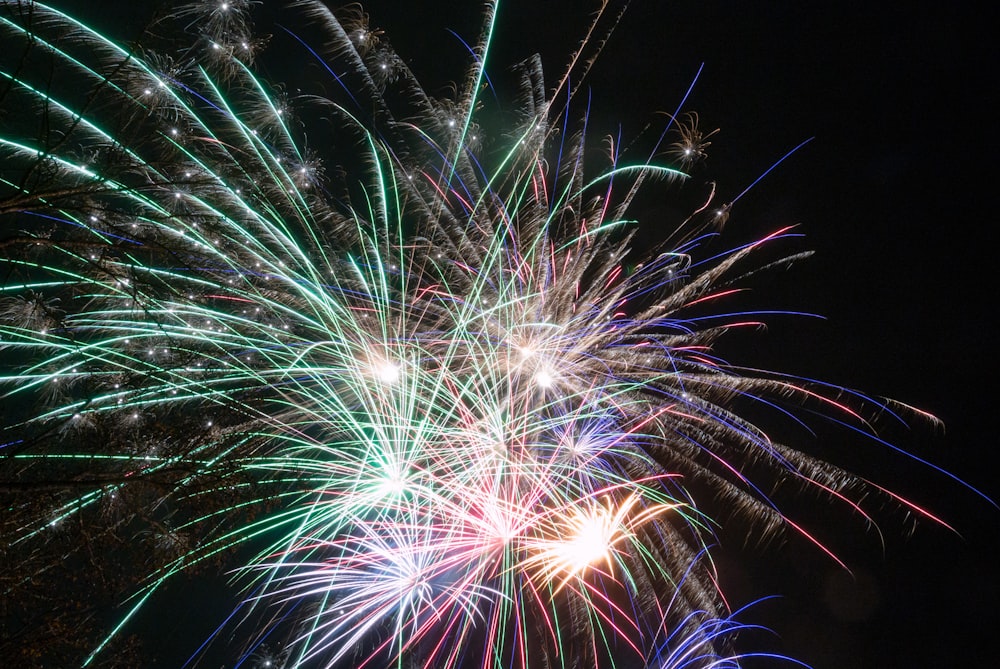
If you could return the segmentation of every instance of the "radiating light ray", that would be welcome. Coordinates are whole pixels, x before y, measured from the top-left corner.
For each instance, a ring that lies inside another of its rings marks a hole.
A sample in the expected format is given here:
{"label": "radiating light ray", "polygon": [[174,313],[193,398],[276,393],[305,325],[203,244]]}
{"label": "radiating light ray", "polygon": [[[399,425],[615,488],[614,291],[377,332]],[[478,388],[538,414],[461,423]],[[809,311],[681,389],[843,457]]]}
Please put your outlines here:
{"label": "radiating light ray", "polygon": [[[499,7],[488,2],[480,39],[465,43],[473,64],[453,99],[433,99],[356,6],[337,13],[312,0],[289,3],[306,25],[275,31],[293,57],[317,66],[319,81],[291,100],[254,66],[251,2],[186,3],[156,29],[182,40],[173,55],[129,49],[44,4],[0,0],[1,72],[16,121],[0,133],[0,214],[17,234],[0,240],[6,281],[0,290],[0,345],[11,358],[0,376],[5,401],[34,408],[17,417],[1,450],[13,490],[42,485],[54,492],[42,512],[17,495],[10,500],[9,545],[31,551],[71,522],[123,533],[120,544],[157,534],[167,539],[130,581],[119,616],[80,660],[96,663],[166,586],[184,574],[222,563],[244,598],[191,662],[238,637],[240,663],[279,638],[285,666],[538,667],[613,666],[622,651],[656,669],[740,666],[728,639],[737,629],[710,563],[711,510],[746,521],[744,533],[793,531],[841,562],[772,496],[782,485],[817,493],[870,522],[864,493],[876,491],[929,518],[922,507],[780,443],[740,411],[747,402],[807,427],[813,409],[877,441],[869,409],[893,409],[836,386],[731,364],[712,353],[719,336],[790,311],[706,311],[736,296],[757,271],[787,266],[802,253],[743,269],[750,258],[799,236],[788,227],[722,253],[704,251],[715,189],[658,249],[635,248],[631,204],[640,187],[688,181],[678,166],[634,159],[618,136],[608,141],[606,163],[594,170],[587,154],[588,101],[575,136],[576,94],[590,64],[584,42],[552,93],[546,92],[536,59],[522,71],[523,119],[498,128],[482,90]],[[655,157],[683,106],[682,100],[650,154]],[[17,103],[43,119],[51,130],[41,134]],[[727,210],[800,145],[723,207]],[[599,35],[604,5],[587,34]]]}

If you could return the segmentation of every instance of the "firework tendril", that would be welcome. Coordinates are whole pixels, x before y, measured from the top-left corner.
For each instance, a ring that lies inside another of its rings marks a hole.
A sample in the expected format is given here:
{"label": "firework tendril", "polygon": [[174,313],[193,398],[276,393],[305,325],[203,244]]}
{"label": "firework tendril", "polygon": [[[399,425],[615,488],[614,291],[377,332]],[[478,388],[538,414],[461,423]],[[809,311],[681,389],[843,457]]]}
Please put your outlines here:
{"label": "firework tendril", "polygon": [[818,411],[869,433],[868,415],[891,407],[832,386],[733,366],[712,353],[716,340],[731,329],[759,325],[763,315],[730,308],[743,281],[761,269],[783,268],[806,253],[757,262],[758,250],[794,235],[788,228],[721,254],[700,251],[731,211],[708,195],[650,254],[637,251],[630,209],[640,188],[683,188],[714,133],[697,130],[698,115],[680,110],[664,122],[663,162],[628,159],[615,141],[595,169],[569,82],[585,75],[593,38],[573,57],[570,72],[548,91],[536,57],[516,70],[517,107],[496,113],[486,66],[497,7],[489,4],[468,73],[449,99],[433,99],[358,6],[334,13],[317,1],[292,0],[272,35],[316,82],[292,96],[257,70],[269,43],[253,31],[254,2],[193,2],[160,19],[140,44],[124,46],[54,8],[35,2],[3,0],[0,5],[2,287],[0,321],[4,363],[0,387],[9,410],[2,460],[7,549],[29,556],[64,526],[87,527],[92,535],[142,546],[146,561],[123,592],[117,617],[78,661],[98,665],[133,621],[179,574],[226,570],[243,598],[210,641],[238,640],[240,662],[289,667],[601,667],[632,662],[655,669],[740,666],[730,638],[739,628],[719,590],[709,551],[716,521],[752,539],[793,531],[827,550],[771,499],[778,488],[814,491],[864,517],[863,497],[892,496],[831,465],[775,441],[739,408],[752,404],[782,415]]}

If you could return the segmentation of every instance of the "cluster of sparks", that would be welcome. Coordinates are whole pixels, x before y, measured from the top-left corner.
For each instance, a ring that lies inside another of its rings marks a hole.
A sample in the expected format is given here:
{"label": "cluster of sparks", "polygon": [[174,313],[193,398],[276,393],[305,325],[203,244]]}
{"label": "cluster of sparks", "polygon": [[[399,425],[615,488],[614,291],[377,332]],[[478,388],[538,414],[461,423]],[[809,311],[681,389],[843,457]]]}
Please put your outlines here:
{"label": "cluster of sparks", "polygon": [[[523,68],[524,106],[517,121],[481,149],[491,128],[477,117],[496,7],[489,7],[472,74],[455,101],[433,101],[357,7],[337,16],[317,2],[291,3],[325,34],[318,46],[286,30],[302,61],[322,72],[337,95],[304,96],[293,105],[253,69],[262,44],[249,30],[250,2],[192,3],[173,16],[195,39],[172,58],[118,44],[70,17],[36,2],[0,2],[0,39],[18,59],[0,69],[7,105],[38,109],[54,132],[40,140],[29,124],[0,136],[2,211],[19,231],[6,240],[0,331],[5,359],[4,402],[45,402],[11,429],[3,449],[9,468],[28,482],[42,470],[95,481],[68,489],[41,518],[20,528],[10,545],[28,545],[69,517],[98,522],[117,498],[145,505],[143,514],[119,513],[117,521],[162,550],[108,636],[109,641],[179,573],[221,555],[233,561],[233,579],[246,595],[236,618],[247,639],[245,658],[259,657],[264,642],[284,648],[274,666],[572,667],[612,665],[623,652],[654,668],[739,665],[724,640],[734,628],[706,554],[712,525],[690,498],[688,481],[706,485],[762,533],[789,525],[764,488],[785,481],[816,488],[858,512],[856,478],[777,443],[731,408],[734,397],[775,406],[812,402],[866,425],[822,386],[737,371],[712,355],[712,344],[726,329],[758,322],[748,315],[703,316],[703,304],[731,295],[747,255],[789,231],[704,261],[693,260],[710,202],[703,205],[668,249],[635,264],[626,210],[643,181],[683,182],[677,168],[612,160],[601,174],[584,170],[584,138],[555,123],[572,112],[551,107],[565,86],[547,94],[534,61]],[[319,121],[334,126],[326,147],[307,146],[304,128]],[[49,73],[34,57],[76,88],[47,85]],[[155,501],[131,492],[153,482]],[[141,535],[142,518],[159,520]]]}

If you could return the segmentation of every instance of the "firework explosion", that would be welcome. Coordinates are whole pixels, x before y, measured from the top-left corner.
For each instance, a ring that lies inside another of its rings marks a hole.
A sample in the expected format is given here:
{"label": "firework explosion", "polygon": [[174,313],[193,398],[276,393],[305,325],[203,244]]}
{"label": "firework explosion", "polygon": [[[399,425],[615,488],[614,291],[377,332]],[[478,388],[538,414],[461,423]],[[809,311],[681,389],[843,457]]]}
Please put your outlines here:
{"label": "firework explosion", "polygon": [[[75,663],[102,665],[136,618],[179,574],[226,570],[244,598],[212,637],[257,666],[596,667],[631,661],[653,669],[740,665],[729,639],[736,630],[707,552],[715,522],[732,523],[751,539],[791,530],[825,547],[782,513],[772,494],[779,488],[814,491],[865,517],[860,498],[884,493],[839,469],[774,441],[739,409],[756,404],[777,413],[818,410],[867,432],[867,412],[889,408],[837,388],[731,366],[712,353],[717,338],[733,328],[760,325],[760,315],[734,312],[728,301],[748,275],[802,256],[753,263],[756,251],[791,235],[787,229],[723,254],[698,252],[730,214],[710,189],[659,250],[638,255],[629,211],[640,186],[682,189],[713,137],[692,113],[674,113],[663,129],[662,162],[628,161],[615,141],[595,169],[571,83],[586,75],[588,41],[562,79],[546,89],[537,58],[517,69],[517,109],[498,112],[486,66],[496,7],[489,6],[468,74],[448,99],[433,99],[358,6],[336,13],[310,0],[291,1],[275,34],[320,83],[293,96],[257,72],[269,40],[254,35],[248,1],[191,3],[158,21],[140,46],[125,47],[44,4],[0,2],[4,125],[0,140],[4,283],[0,307],[8,428],[3,445],[5,532],[14,559],[36,561],[55,545],[70,568],[121,561],[134,549],[143,555],[114,584],[122,608]],[[40,562],[34,574],[4,584],[18,594],[53,568]]]}

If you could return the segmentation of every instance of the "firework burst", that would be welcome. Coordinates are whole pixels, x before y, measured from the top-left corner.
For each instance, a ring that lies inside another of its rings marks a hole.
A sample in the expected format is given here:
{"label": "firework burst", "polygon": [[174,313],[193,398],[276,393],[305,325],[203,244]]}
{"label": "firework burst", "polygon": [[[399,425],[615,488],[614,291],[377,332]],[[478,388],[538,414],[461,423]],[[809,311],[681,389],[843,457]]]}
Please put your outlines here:
{"label": "firework burst", "polygon": [[[706,312],[762,265],[783,267],[801,255],[753,265],[754,253],[791,235],[783,229],[751,244],[700,260],[699,248],[729,209],[705,198],[662,247],[642,258],[634,249],[629,207],[642,184],[676,188],[711,143],[692,112],[679,117],[673,164],[628,161],[615,143],[596,170],[582,133],[565,129],[574,109],[568,74],[548,92],[536,58],[519,68],[520,105],[503,128],[483,95],[496,7],[488,6],[471,71],[449,100],[432,99],[359,7],[336,14],[309,0],[289,2],[287,24],[273,35],[318,77],[315,91],[289,95],[254,69],[269,40],[255,36],[251,2],[194,2],[159,20],[142,44],[125,47],[45,4],[6,0],[0,4],[5,128],[0,138],[4,281],[0,308],[5,402],[20,408],[3,444],[8,542],[19,556],[43,550],[61,525],[86,533],[87,541],[58,544],[70,563],[101,542],[138,545],[145,558],[117,584],[122,613],[76,662],[101,663],[135,616],[181,573],[228,570],[244,599],[214,636],[217,644],[238,636],[241,659],[284,666],[607,667],[625,652],[651,667],[739,666],[727,639],[736,631],[707,554],[714,521],[738,520],[748,537],[805,531],[786,518],[770,494],[780,486],[815,490],[862,515],[863,480],[775,441],[737,410],[747,400],[783,411],[814,407],[868,430],[862,411],[887,408],[841,389],[731,366],[712,354],[714,342],[729,329],[760,324],[757,314]],[[710,489],[713,500],[692,499],[693,489]],[[586,44],[573,63],[589,62]]]}

